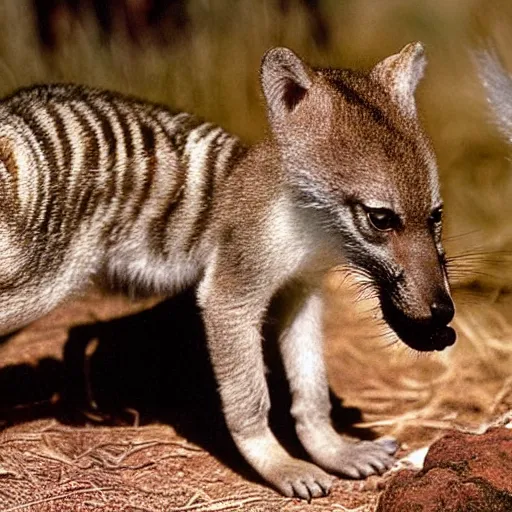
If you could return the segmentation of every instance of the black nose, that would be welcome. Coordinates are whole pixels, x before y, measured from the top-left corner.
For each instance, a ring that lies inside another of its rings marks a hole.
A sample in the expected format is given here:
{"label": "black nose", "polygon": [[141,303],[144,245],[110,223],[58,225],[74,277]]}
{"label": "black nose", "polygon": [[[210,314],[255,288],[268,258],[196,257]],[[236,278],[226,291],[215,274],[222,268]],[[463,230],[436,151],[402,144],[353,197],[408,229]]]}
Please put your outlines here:
{"label": "black nose", "polygon": [[433,322],[437,325],[441,326],[445,326],[452,321],[455,312],[453,303],[450,297],[446,296],[437,300],[432,304],[430,308]]}

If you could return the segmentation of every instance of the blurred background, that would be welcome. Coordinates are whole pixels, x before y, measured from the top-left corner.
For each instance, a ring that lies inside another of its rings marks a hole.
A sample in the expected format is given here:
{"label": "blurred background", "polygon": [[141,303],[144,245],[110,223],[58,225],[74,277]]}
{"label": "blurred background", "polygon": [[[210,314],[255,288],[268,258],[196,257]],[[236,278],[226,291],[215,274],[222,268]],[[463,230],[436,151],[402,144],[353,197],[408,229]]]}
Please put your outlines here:
{"label": "blurred background", "polygon": [[39,82],[71,81],[118,90],[195,113],[232,131],[250,143],[265,135],[265,113],[258,80],[259,62],[265,50],[274,45],[287,45],[316,66],[368,68],[413,40],[425,43],[429,64],[417,94],[419,108],[437,153],[445,201],[445,236],[457,309],[456,327],[460,338],[455,347],[439,355],[417,356],[381,333],[375,306],[336,273],[325,286],[330,297],[326,323],[331,382],[336,393],[365,412],[365,425],[381,426],[384,432],[400,435],[414,443],[453,425],[478,427],[512,408],[512,326],[509,294],[512,283],[512,170],[509,159],[512,151],[497,133],[485,101],[471,53],[488,45],[496,46],[508,68],[512,70],[512,3],[508,0],[383,0],[236,0],[230,1],[190,0],[0,0],[0,93],[6,94],[23,85]]}

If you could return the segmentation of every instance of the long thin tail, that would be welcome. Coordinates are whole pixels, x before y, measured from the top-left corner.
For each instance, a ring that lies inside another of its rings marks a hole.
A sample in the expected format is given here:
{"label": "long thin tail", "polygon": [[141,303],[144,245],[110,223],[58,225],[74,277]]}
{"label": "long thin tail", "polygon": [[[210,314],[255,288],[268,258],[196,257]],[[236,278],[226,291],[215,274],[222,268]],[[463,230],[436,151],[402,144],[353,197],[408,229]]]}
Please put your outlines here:
{"label": "long thin tail", "polygon": [[500,130],[505,136],[510,143],[512,143],[512,77],[504,67],[496,51],[494,50],[480,51],[476,56],[477,65],[480,78],[486,91],[488,101],[492,109],[497,124]]}

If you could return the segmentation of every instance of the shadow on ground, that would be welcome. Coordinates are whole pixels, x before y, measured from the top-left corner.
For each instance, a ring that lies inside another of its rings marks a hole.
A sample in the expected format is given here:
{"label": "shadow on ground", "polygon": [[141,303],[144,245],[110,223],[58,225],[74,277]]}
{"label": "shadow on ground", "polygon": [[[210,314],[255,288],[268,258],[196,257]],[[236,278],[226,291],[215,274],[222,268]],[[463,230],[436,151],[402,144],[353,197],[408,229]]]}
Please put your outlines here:
{"label": "shadow on ground", "polygon": [[[0,368],[0,419],[7,425],[45,417],[53,417],[74,426],[94,422],[103,425],[145,424],[156,422],[171,424],[181,436],[199,445],[230,467],[247,478],[257,480],[234,447],[222,417],[220,404],[207,351],[203,327],[193,292],[189,291],[142,312],[117,319],[72,328],[64,346],[63,361],[52,358],[40,359],[37,365],[20,364]],[[265,350],[272,401],[271,424],[278,437],[291,453],[306,458],[295,436],[290,415],[290,398],[269,321]],[[362,419],[359,409],[341,407],[339,398],[332,395],[334,424],[340,431],[368,439],[374,438],[372,431],[355,429],[352,425]]]}

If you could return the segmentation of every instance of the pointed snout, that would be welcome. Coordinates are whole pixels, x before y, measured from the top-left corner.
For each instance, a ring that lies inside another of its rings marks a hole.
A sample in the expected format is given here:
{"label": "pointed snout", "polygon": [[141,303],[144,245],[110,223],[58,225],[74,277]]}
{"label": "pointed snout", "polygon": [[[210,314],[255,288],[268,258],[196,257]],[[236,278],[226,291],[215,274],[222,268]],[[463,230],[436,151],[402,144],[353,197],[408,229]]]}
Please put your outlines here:
{"label": "pointed snout", "polygon": [[451,298],[447,293],[443,293],[430,305],[431,317],[431,321],[433,325],[440,326],[445,326],[451,322],[454,318],[455,310],[453,302]]}
{"label": "pointed snout", "polygon": [[434,244],[427,239],[424,243],[416,243],[413,250],[406,251],[402,250],[399,260],[401,264],[400,278],[393,284],[385,289],[381,295],[381,303],[385,319],[390,326],[403,341],[412,348],[422,351],[442,350],[455,342],[456,336],[454,329],[448,325],[454,319],[455,309],[449,290],[445,269]]}
{"label": "pointed snout", "polygon": [[384,318],[388,324],[395,332],[402,341],[412,348],[419,351],[438,351],[454,344],[456,340],[456,334],[453,328],[448,325],[453,319],[455,311],[453,302],[447,291],[440,295],[430,304],[430,313],[419,316],[414,314],[412,308],[408,307],[407,301],[403,300],[398,302],[392,298],[394,294],[390,294],[383,292],[381,296],[381,304]]}

